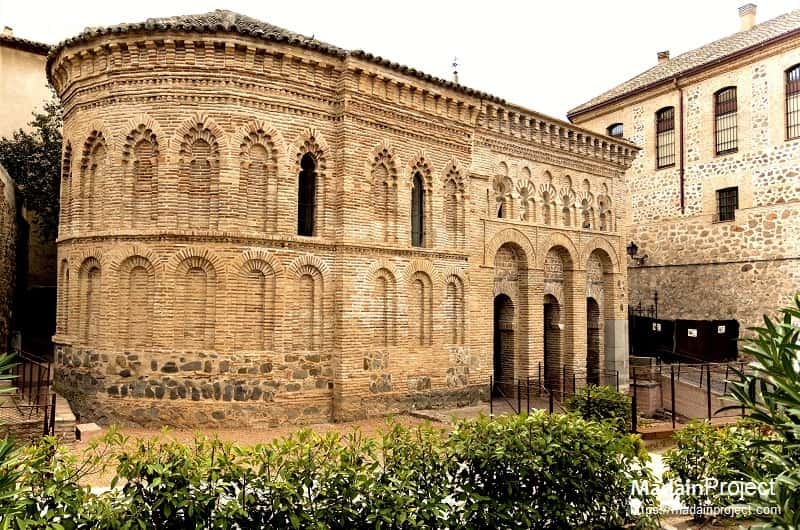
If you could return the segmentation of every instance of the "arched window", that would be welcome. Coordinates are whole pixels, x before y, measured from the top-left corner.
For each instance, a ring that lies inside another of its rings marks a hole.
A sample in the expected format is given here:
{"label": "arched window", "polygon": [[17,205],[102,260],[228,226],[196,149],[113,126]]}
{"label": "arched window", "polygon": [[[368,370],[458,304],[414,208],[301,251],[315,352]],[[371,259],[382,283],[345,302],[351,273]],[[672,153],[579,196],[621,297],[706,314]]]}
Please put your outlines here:
{"label": "arched window", "polygon": [[792,139],[800,137],[800,65],[796,65],[786,71],[785,85],[786,101],[786,131],[787,139]]}
{"label": "arched window", "polygon": [[155,216],[156,197],[154,187],[154,183],[157,167],[157,145],[149,139],[143,139],[136,144],[133,151],[134,156],[133,163],[133,227],[145,227],[150,225]]}
{"label": "arched window", "polygon": [[121,306],[125,308],[122,315],[124,342],[125,346],[131,348],[146,348],[152,346],[154,273],[151,264],[142,258],[135,258],[125,267],[122,288],[124,294]]}
{"label": "arched window", "polygon": [[235,326],[234,343],[237,350],[271,350],[273,346],[275,323],[276,274],[270,265],[260,259],[253,259],[246,262],[234,281],[233,289],[241,302],[238,307],[238,321]]}
{"label": "arched window", "polygon": [[301,171],[299,175],[298,200],[298,235],[305,236],[314,236],[316,181],[316,162],[311,154],[305,153],[301,160]]}
{"label": "arched window", "polygon": [[449,326],[447,339],[451,344],[458,345],[464,344],[464,299],[463,284],[459,278],[452,276],[448,281],[446,289],[445,308],[445,315]]}
{"label": "arched window", "polygon": [[99,199],[99,194],[104,192],[104,180],[106,172],[107,154],[104,136],[95,130],[90,136],[85,145],[81,171],[80,200],[81,219],[89,229],[96,227],[98,221],[103,221],[102,208],[103,203]]}
{"label": "arched window", "polygon": [[82,338],[86,343],[96,341],[99,336],[101,315],[101,295],[100,291],[101,283],[101,270],[99,262],[94,258],[87,258],[81,267],[79,275],[80,281],[80,322],[82,326],[81,332]]}
{"label": "arched window", "polygon": [[307,265],[300,268],[296,287],[295,314],[296,327],[294,331],[294,344],[296,350],[311,351],[318,350],[323,347],[324,319],[323,307],[324,293],[324,282],[321,272],[315,267]]}
{"label": "arched window", "polygon": [[623,137],[623,123],[616,123],[611,125],[607,129],[607,135],[612,137],[621,138]]}
{"label": "arched window", "polygon": [[423,346],[432,344],[432,315],[433,305],[431,285],[431,281],[427,274],[421,272],[417,272],[411,277],[411,282],[409,296],[409,327],[411,342],[416,345]]}
{"label": "arched window", "polygon": [[60,191],[61,195],[59,222],[62,231],[65,231],[71,217],[71,198],[72,154],[72,149],[71,144],[67,142],[63,155],[61,171],[61,187]]}
{"label": "arched window", "polygon": [[413,181],[411,203],[411,240],[412,246],[419,247],[423,246],[424,238],[425,237],[424,230],[425,225],[424,221],[425,217],[425,193],[422,176],[419,172],[414,174]]}
{"label": "arched window", "polygon": [[379,271],[374,280],[372,296],[373,318],[373,344],[380,347],[396,346],[396,331],[395,327],[396,313],[396,306],[395,285],[393,276],[386,269]]}
{"label": "arched window", "polygon": [[674,166],[675,162],[675,122],[674,107],[666,107],[656,112],[656,164],[657,168],[664,168]]}
{"label": "arched window", "polygon": [[190,146],[190,172],[187,202],[191,205],[189,212],[190,226],[194,228],[208,228],[210,220],[210,203],[212,172],[211,145],[203,139],[198,139]]}
{"label": "arched window", "polygon": [[715,116],[715,150],[717,155],[733,153],[737,151],[738,146],[737,127],[737,92],[736,87],[727,87],[716,92],[714,96]]}
{"label": "arched window", "polygon": [[68,263],[66,259],[63,259],[61,266],[61,281],[58,287],[59,291],[58,295],[59,320],[58,318],[60,331],[65,334],[69,333],[69,291],[70,287],[69,282],[70,277]]}

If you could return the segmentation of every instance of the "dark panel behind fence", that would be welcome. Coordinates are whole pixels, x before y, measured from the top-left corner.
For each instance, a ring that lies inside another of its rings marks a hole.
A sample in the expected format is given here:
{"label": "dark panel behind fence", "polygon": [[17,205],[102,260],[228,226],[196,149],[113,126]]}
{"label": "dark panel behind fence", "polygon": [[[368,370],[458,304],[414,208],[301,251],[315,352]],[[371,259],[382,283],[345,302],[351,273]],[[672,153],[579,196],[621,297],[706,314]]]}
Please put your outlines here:
{"label": "dark panel behind fence", "polygon": [[630,315],[629,320],[629,333],[631,353],[637,356],[650,356],[670,360],[696,362],[723,362],[736,360],[738,355],[739,322],[732,320],[701,321],[697,320],[670,320]]}

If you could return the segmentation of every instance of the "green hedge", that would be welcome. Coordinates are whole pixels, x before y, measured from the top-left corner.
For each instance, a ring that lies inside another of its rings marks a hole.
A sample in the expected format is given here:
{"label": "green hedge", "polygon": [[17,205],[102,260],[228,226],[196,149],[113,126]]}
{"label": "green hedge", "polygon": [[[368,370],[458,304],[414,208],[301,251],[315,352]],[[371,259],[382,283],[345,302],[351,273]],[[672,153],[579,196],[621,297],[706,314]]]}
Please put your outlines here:
{"label": "green hedge", "polygon": [[[13,464],[0,467],[0,474],[20,473],[13,501],[0,506],[6,513],[3,524],[10,528],[202,529],[207,528],[339,529],[512,529],[617,528],[630,522],[645,527],[654,521],[635,518],[630,505],[631,481],[651,478],[646,468],[647,454],[637,436],[620,433],[608,425],[587,421],[571,415],[549,415],[537,412],[532,415],[463,421],[449,433],[427,427],[407,429],[395,424],[378,439],[366,438],[357,432],[344,437],[303,431],[269,444],[245,447],[199,436],[192,445],[166,439],[130,442],[112,430],[88,459],[88,467],[79,468],[77,459],[51,439],[24,449]],[[111,491],[96,495],[77,482],[90,468],[115,459],[116,474]],[[653,507],[655,499],[640,495],[638,501]],[[112,459],[104,451],[116,451]]]}
{"label": "green hedge", "polygon": [[620,393],[614,388],[607,386],[588,385],[578,390],[576,394],[565,402],[565,408],[569,411],[573,412],[588,420],[611,422],[620,432],[629,432],[631,425],[632,401],[630,396]]}
{"label": "green hedge", "polygon": [[[756,473],[765,476],[773,474],[774,469],[765,458],[760,446],[772,438],[763,428],[751,421],[742,420],[733,425],[721,426],[713,426],[706,420],[696,420],[674,434],[675,447],[664,453],[664,462],[667,467],[663,479],[685,484],[705,484],[707,479],[713,479],[721,483],[727,483],[747,480],[749,475]],[[679,497],[686,506],[697,508],[722,508],[742,504],[743,499],[720,493],[718,489],[713,488],[698,490],[685,489]]]}

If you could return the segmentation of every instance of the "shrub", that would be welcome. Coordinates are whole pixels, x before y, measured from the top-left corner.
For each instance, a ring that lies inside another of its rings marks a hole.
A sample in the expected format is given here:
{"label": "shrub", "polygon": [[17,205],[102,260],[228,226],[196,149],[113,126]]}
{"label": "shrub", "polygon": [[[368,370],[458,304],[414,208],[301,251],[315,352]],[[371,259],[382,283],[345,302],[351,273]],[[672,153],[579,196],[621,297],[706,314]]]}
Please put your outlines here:
{"label": "shrub", "polygon": [[[377,440],[364,438],[357,431],[343,438],[334,432],[321,436],[305,430],[268,444],[246,447],[197,436],[193,444],[183,444],[168,438],[133,443],[111,431],[89,460],[96,464],[107,446],[117,448],[117,475],[111,486],[121,486],[98,496],[79,483],[86,470],[76,465],[75,459],[49,439],[26,451],[25,469],[17,491],[28,498],[24,514],[5,520],[9,527],[43,528],[174,529],[194,528],[355,529],[414,529],[613,528],[634,520],[643,525],[648,519],[636,519],[628,500],[633,479],[652,479],[645,465],[648,457],[637,436],[617,433],[611,426],[570,416],[539,413],[526,416],[460,422],[449,435],[429,427],[409,430],[395,424]],[[636,498],[649,507],[656,502],[643,493]]]}
{"label": "shrub", "polygon": [[620,432],[630,432],[631,420],[632,401],[630,397],[609,386],[603,386],[587,385],[579,390],[576,394],[565,402],[565,407],[568,411],[573,412],[588,420],[611,422]]}
{"label": "shrub", "polygon": [[[586,421],[571,415],[549,415],[540,411],[528,416],[507,416],[494,420],[484,418],[459,424],[448,439],[453,457],[460,464],[457,476],[464,513],[463,527],[478,529],[511,528],[616,528],[634,519],[630,502],[631,486],[634,480],[654,481],[646,466],[649,456],[637,435],[621,434],[608,424]],[[638,499],[645,507],[654,507],[655,500],[642,494]]]}
{"label": "shrub", "polygon": [[[664,461],[668,469],[663,478],[685,484],[706,484],[708,480],[715,480],[721,483],[746,480],[748,475],[756,469],[765,474],[769,469],[757,444],[769,439],[759,426],[751,422],[743,420],[734,425],[718,427],[712,425],[706,420],[696,420],[674,434],[676,447],[665,452]],[[680,498],[685,505],[696,508],[721,508],[740,504],[743,499],[722,494],[716,489],[693,489],[683,488]],[[701,515],[702,509],[695,512]]]}
{"label": "shrub", "polygon": [[757,507],[766,508],[775,513],[771,520],[772,527],[800,529],[800,422],[800,324],[800,295],[795,295],[792,306],[781,309],[779,318],[774,321],[765,315],[763,327],[751,328],[752,336],[744,340],[744,350],[754,360],[748,365],[749,371],[739,372],[739,380],[731,383],[731,392],[740,405],[747,409],[749,418],[770,430],[774,434],[770,439],[758,442],[755,446],[769,465],[769,470],[765,473],[763,468],[757,467],[747,474],[752,481],[776,480],[773,495],[766,495],[751,502]]}

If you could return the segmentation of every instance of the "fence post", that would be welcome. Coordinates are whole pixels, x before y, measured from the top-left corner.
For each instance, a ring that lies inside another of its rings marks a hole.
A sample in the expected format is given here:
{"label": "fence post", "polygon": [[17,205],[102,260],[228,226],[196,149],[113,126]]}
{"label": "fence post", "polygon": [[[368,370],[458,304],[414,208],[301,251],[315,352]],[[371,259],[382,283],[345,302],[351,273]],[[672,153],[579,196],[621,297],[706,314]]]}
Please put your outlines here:
{"label": "fence post", "polygon": [[490,375],[489,380],[489,400],[490,416],[493,415],[493,377],[494,376]]}
{"label": "fence post", "polygon": [[671,366],[671,384],[671,407],[672,425],[673,431],[676,427],[676,411],[675,380],[675,375],[674,368],[675,367]]}
{"label": "fence post", "polygon": [[619,391],[619,370],[616,370],[615,372],[616,390],[618,393]]}
{"label": "fence post", "polygon": [[43,428],[42,435],[46,437],[49,433],[49,429],[50,421],[48,413],[48,409],[49,409],[48,405],[44,405],[44,413]]}
{"label": "fence post", "polygon": [[57,395],[53,392],[51,397],[50,424],[50,431],[51,435],[55,436],[55,429],[56,407],[56,401]]}
{"label": "fence post", "polygon": [[561,398],[563,402],[566,392],[567,379],[566,366],[564,363],[562,366],[562,378],[560,387],[561,391]]}
{"label": "fence post", "polygon": [[634,367],[633,372],[633,388],[631,420],[631,429],[632,433],[636,433],[638,429],[637,420],[638,415],[637,404],[637,382],[636,371]]}
{"label": "fence post", "polygon": [[573,370],[572,381],[572,395],[574,396],[576,393],[576,374]]}
{"label": "fence post", "polygon": [[[744,372],[744,362],[740,363],[740,371],[743,378]],[[744,418],[746,414],[745,407],[743,403],[741,409],[742,417]]]}
{"label": "fence post", "polygon": [[710,364],[706,364],[707,382],[707,405],[708,419],[710,423],[712,416],[711,391],[711,375]]}
{"label": "fence post", "polygon": [[538,397],[539,395],[540,397],[543,386],[542,375],[542,364],[540,361],[538,364],[538,371],[537,375],[538,379],[537,394]]}
{"label": "fence post", "polygon": [[516,409],[517,414],[521,414],[521,380],[517,378],[517,411]]}
{"label": "fence post", "polygon": [[552,390],[548,391],[549,401],[549,413],[552,414],[554,410],[554,396]]}
{"label": "fence post", "polygon": [[531,410],[530,403],[530,378],[529,376],[526,380],[526,388],[527,408],[527,414],[529,415]]}

